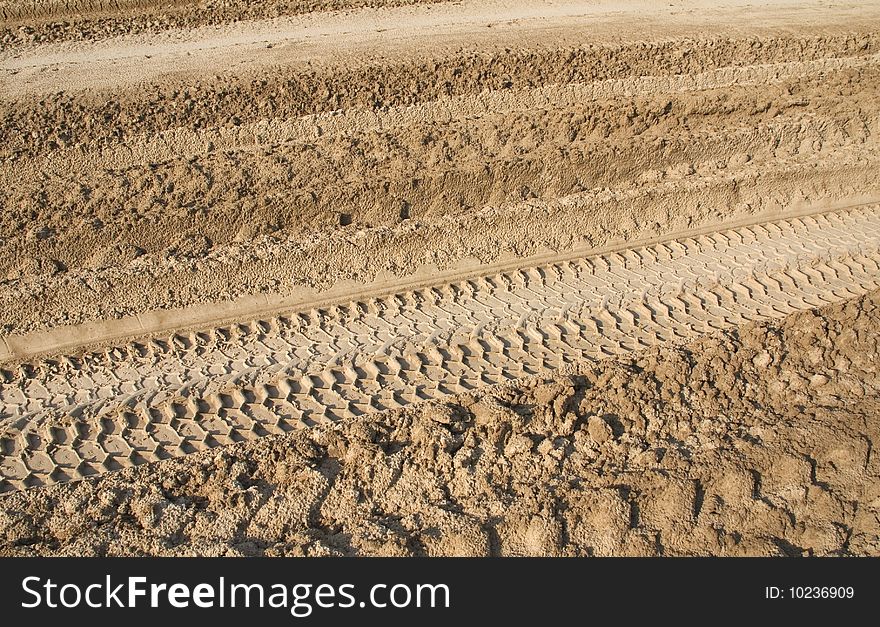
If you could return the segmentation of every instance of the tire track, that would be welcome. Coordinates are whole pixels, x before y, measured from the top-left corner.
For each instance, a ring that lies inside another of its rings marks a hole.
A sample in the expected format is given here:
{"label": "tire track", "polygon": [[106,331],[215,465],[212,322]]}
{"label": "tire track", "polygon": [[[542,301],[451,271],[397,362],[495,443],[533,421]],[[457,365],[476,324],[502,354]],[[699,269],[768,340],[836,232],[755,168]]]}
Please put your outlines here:
{"label": "tire track", "polygon": [[327,306],[296,314],[129,344],[96,354],[47,360],[3,372],[0,489],[7,490],[65,481],[362,414],[395,408],[517,378],[560,371],[579,361],[614,356],[665,342],[679,342],[749,321],[772,318],[857,296],[880,286],[880,205],[712,232],[585,258],[547,260],[541,265],[417,287],[404,292]]}
{"label": "tire track", "polygon": [[[573,83],[444,97],[427,102],[378,110],[355,108],[280,119],[263,119],[228,128],[190,129],[185,127],[168,129],[157,134],[139,134],[111,144],[105,138],[67,148],[61,148],[33,159],[23,158],[1,166],[0,172],[9,178],[10,183],[37,169],[52,175],[84,175],[95,171],[124,169],[139,165],[186,159],[202,154],[210,144],[213,151],[244,150],[258,151],[267,146],[313,142],[323,137],[366,132],[392,132],[429,124],[446,124],[465,119],[472,122],[494,115],[508,115],[536,110],[558,110],[588,102],[617,98],[635,99],[668,94],[680,95],[700,91],[774,85],[795,79],[879,66],[880,54],[762,64],[741,67],[727,66],[694,74],[643,76],[604,80],[591,83]],[[739,130],[754,128],[743,125]]]}

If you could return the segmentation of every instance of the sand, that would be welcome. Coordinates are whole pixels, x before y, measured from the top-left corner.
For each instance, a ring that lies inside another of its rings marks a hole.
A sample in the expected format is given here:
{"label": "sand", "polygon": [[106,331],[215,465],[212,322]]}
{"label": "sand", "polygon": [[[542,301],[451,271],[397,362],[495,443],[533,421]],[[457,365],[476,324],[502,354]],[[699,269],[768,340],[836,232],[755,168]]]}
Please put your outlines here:
{"label": "sand", "polygon": [[878,124],[880,120],[880,10],[871,2],[597,2],[235,1],[145,0],[69,2],[0,2],[0,492],[5,553],[124,554],[560,554],[877,554],[876,471],[872,463],[876,302],[880,279]]}
{"label": "sand", "polygon": [[880,291],[866,297],[790,317],[780,324],[751,325],[674,349],[657,349],[635,357],[586,365],[569,376],[504,386],[410,409],[365,417],[105,475],[100,478],[4,495],[0,524],[0,555],[877,555],[880,551],[880,465],[872,444],[880,435],[880,390],[877,363]]}

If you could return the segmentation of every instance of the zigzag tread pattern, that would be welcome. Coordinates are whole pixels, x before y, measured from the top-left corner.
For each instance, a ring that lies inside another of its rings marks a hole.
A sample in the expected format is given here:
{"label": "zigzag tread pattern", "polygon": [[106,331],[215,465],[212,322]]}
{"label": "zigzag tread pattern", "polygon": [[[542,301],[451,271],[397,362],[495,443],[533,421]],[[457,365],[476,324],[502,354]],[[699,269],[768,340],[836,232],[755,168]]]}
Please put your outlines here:
{"label": "zigzag tread pattern", "polygon": [[685,342],[703,334],[853,298],[880,287],[880,205],[725,230],[588,258],[568,260],[279,317],[133,343],[83,355],[48,359],[3,370],[0,386],[0,492],[72,480],[323,423],[442,398],[518,378],[550,373],[583,361],[612,357],[669,342]]}

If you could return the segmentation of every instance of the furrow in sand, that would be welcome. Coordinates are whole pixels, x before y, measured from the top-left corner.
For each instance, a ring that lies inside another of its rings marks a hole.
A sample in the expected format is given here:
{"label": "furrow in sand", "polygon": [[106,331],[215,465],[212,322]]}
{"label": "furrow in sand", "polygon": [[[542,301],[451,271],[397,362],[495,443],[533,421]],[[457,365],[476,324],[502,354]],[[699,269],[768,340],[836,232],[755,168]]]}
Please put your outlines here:
{"label": "furrow in sand", "polygon": [[764,320],[857,296],[880,286],[880,206],[873,205],[689,235],[672,240],[585,257],[570,256],[544,259],[540,264],[420,285],[385,296],[351,298],[302,312],[109,348],[104,354],[57,358],[6,370],[0,394],[4,410],[0,469],[4,491],[70,480],[321,423],[404,406],[518,378],[563,371],[578,362],[623,354],[662,343],[684,341],[747,321]]}
{"label": "furrow in sand", "polygon": [[536,110],[559,110],[595,101],[617,98],[634,99],[661,95],[674,96],[700,91],[775,85],[796,79],[822,78],[829,73],[878,67],[880,53],[847,57],[723,67],[704,72],[664,76],[641,76],[582,83],[557,84],[531,88],[490,91],[440,98],[428,102],[377,110],[360,107],[288,118],[263,119],[234,126],[204,129],[174,128],[154,134],[135,135],[118,144],[108,143],[105,138],[55,150],[38,159],[18,158],[5,167],[14,179],[36,168],[48,174],[94,172],[103,169],[123,169],[138,165],[190,158],[205,153],[207,145],[214,151],[249,149],[292,143],[314,142],[323,137],[346,134],[389,131],[430,124],[448,124],[466,120],[471,124],[490,115],[505,115]]}
{"label": "furrow in sand", "polygon": [[[732,219],[770,219],[785,211],[785,206],[830,207],[877,198],[876,168],[880,159],[868,150],[830,150],[819,163],[809,157],[777,158],[772,166],[763,162],[749,162],[742,168],[717,170],[616,189],[591,191],[546,201],[536,199],[493,208],[465,216],[447,216],[429,224],[409,222],[396,229],[379,228],[355,233],[314,234],[305,241],[264,240],[235,243],[193,260],[137,258],[132,264],[100,270],[70,269],[61,275],[7,281],[0,290],[0,303],[6,308],[6,329],[22,332],[141,312],[204,304],[205,309],[223,312],[213,302],[262,297],[269,292],[296,300],[339,284],[390,281],[415,273],[487,263],[546,250],[587,249],[662,235],[695,226],[703,227]],[[135,320],[131,330],[139,329]]]}
{"label": "furrow in sand", "polygon": [[[734,30],[691,40],[679,31],[669,37],[611,43],[592,38],[592,32],[546,33],[545,45],[534,47],[518,40],[508,48],[447,56],[411,47],[405,60],[374,59],[365,65],[276,65],[258,77],[237,66],[208,86],[204,73],[162,76],[157,82],[67,91],[51,80],[52,94],[36,98],[1,89],[0,222],[0,333],[12,334],[248,297],[325,290],[333,284],[409,276],[423,268],[494,262],[501,258],[651,237],[746,216],[776,217],[786,205],[829,204],[877,193],[877,36],[870,28],[830,33],[801,23],[765,39]],[[9,74],[9,85],[26,86],[24,76]]]}

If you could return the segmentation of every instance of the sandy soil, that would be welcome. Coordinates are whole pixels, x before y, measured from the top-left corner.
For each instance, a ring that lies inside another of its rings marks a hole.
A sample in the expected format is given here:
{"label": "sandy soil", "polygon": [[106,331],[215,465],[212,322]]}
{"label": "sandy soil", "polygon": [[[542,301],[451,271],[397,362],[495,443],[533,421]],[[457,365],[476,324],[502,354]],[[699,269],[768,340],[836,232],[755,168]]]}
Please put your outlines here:
{"label": "sandy soil", "polygon": [[880,439],[880,386],[877,355],[880,291],[860,299],[787,318],[782,324],[752,325],[676,349],[659,349],[629,359],[585,365],[570,377],[523,382],[401,412],[390,412],[112,474],[99,479],[0,496],[0,554],[16,555],[880,555],[880,471],[873,443]]}
{"label": "sandy soil", "polygon": [[828,203],[860,195],[880,196],[877,179],[878,38],[874,5],[802,8],[792,21],[789,2],[767,2],[745,11],[738,2],[676,5],[648,10],[644,4],[498,2],[404,6],[298,16],[38,45],[20,43],[0,51],[0,200],[4,207],[0,228],[0,303],[7,313],[0,322],[8,333],[264,293],[290,293],[302,287],[326,288],[340,280],[369,281],[382,271],[403,277],[427,265],[445,267],[469,258],[485,264],[501,256],[604,245],[750,215],[771,216],[792,205]]}
{"label": "sandy soil", "polygon": [[582,1],[258,0],[0,0],[0,493],[0,554],[539,555],[878,555],[877,369],[880,286],[880,6],[867,0]]}
{"label": "sandy soil", "polygon": [[0,5],[0,17],[3,21],[0,39],[4,44],[80,40],[133,33],[154,32],[173,28],[194,27],[209,24],[221,24],[249,19],[270,18],[294,14],[365,7],[382,7],[439,2],[444,0],[252,0],[246,3],[234,0],[79,0],[75,2],[56,0],[1,0]]}

